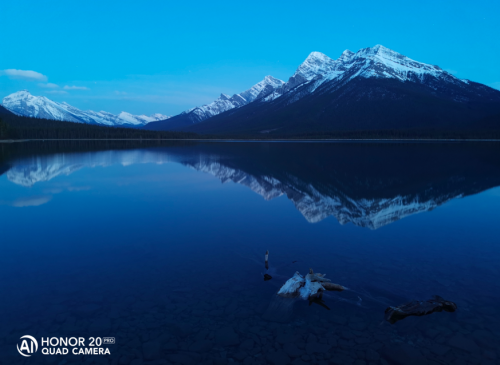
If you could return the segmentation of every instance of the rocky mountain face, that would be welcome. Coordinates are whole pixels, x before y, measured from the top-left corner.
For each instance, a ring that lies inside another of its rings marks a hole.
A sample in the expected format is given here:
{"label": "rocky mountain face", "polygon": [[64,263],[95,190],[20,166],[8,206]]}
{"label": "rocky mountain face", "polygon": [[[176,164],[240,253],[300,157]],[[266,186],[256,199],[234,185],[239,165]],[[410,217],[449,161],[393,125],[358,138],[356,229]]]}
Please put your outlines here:
{"label": "rocky mountain face", "polygon": [[15,114],[23,116],[81,123],[96,124],[110,126],[133,126],[137,127],[142,126],[154,121],[169,119],[169,117],[161,114],[154,114],[150,116],[142,115],[133,115],[126,112],[121,112],[118,116],[104,111],[97,112],[91,111],[83,111],[64,102],[60,103],[51,100],[44,96],[35,96],[31,94],[26,89],[7,96],[3,100],[3,107]]}
{"label": "rocky mountain face", "polygon": [[255,101],[263,98],[273,93],[284,85],[284,82],[271,76],[266,76],[263,80],[244,92],[230,96],[222,93],[220,97],[211,103],[203,106],[190,109],[178,115],[171,118],[167,121],[156,122],[151,125],[146,127],[146,129],[169,130],[178,129],[182,129],[201,122],[229,110],[241,107]]}
{"label": "rocky mountain face", "polygon": [[[319,52],[312,52],[287,81],[267,95],[239,107],[234,107],[184,129],[202,133],[268,133],[272,131],[279,134],[358,130],[399,130],[403,129],[466,130],[500,128],[500,91],[472,81],[460,79],[437,66],[418,62],[378,44],[374,47],[362,49],[355,53],[348,50],[344,51],[338,59],[332,59]],[[167,121],[148,125],[152,129],[179,129],[178,125],[169,125]]]}

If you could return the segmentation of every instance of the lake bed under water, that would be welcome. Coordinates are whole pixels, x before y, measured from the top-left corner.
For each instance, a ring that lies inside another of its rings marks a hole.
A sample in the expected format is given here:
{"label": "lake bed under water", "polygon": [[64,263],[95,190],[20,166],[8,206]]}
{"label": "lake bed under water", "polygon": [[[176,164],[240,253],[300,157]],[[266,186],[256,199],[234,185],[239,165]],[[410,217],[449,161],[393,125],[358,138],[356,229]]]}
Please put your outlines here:
{"label": "lake bed under water", "polygon": [[[500,295],[500,145],[493,143],[158,143],[130,144],[30,142],[0,148],[0,308],[4,316],[0,329],[0,364],[237,364],[499,364],[500,316],[498,312]],[[108,346],[111,355],[44,355],[39,351],[29,358],[21,357],[15,347],[22,335],[41,337],[115,337],[116,343]],[[301,300],[276,298],[276,291],[297,271],[306,275],[310,267],[349,289],[342,292],[328,292],[322,297],[329,309]],[[384,309],[414,300],[428,300],[435,294],[456,303],[458,310],[408,318],[392,324],[384,320]],[[269,271],[264,266],[265,250],[269,250]],[[262,278],[266,272],[273,277],[267,282]]]}

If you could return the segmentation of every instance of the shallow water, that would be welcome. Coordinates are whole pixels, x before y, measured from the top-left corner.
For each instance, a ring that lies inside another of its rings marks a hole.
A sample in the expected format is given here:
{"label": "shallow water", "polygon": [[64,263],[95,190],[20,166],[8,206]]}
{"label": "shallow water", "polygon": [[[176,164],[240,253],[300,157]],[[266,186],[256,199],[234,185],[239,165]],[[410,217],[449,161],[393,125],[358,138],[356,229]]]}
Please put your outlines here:
{"label": "shallow water", "polygon": [[[0,147],[0,311],[4,314],[0,330],[0,364],[82,363],[149,364],[499,364],[500,320],[498,305],[500,294],[499,244],[500,174],[500,145],[491,143],[404,144],[382,143],[194,143],[121,144],[32,142]],[[108,345],[111,355],[42,355],[41,350],[26,359],[15,349],[22,335],[41,337],[115,337],[116,344]],[[310,267],[349,289],[341,293],[329,292],[323,298],[330,310],[301,300],[281,300],[274,293],[297,271],[305,275]],[[435,294],[458,304],[457,312],[407,318],[392,325],[384,320],[384,309],[411,301],[429,299]],[[269,250],[269,272],[264,266],[265,250]],[[266,272],[274,278],[263,281]]]}

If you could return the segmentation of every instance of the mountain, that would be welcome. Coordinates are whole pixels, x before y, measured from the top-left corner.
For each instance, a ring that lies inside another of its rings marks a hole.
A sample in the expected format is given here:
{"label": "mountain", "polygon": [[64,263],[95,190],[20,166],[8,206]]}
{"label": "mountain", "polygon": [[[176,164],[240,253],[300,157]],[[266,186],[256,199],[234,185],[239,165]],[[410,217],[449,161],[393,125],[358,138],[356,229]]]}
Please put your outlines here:
{"label": "mountain", "polygon": [[[500,91],[472,81],[459,79],[441,68],[413,60],[381,45],[362,49],[355,53],[347,50],[335,60],[319,52],[312,52],[285,84],[265,96],[238,108],[233,108],[191,126],[182,129],[200,133],[253,134],[266,133],[279,135],[294,134],[304,134],[346,131],[413,130],[451,131],[500,130]],[[179,129],[177,125],[170,126],[166,123],[153,123],[148,125],[149,130],[157,127]]]}
{"label": "mountain", "polygon": [[0,116],[3,115],[12,115],[12,112],[11,112],[7,109],[0,105]]}
{"label": "mountain", "polygon": [[222,93],[220,97],[211,103],[203,106],[190,109],[165,121],[156,122],[144,129],[161,130],[169,130],[182,129],[198,123],[229,110],[243,106],[272,94],[277,89],[283,86],[284,82],[271,76],[266,76],[262,81],[256,84],[251,88],[239,94],[235,94],[231,96]]}
{"label": "mountain", "polygon": [[24,116],[65,121],[112,126],[142,126],[154,121],[169,119],[169,117],[161,114],[154,114],[150,116],[141,115],[137,116],[129,113],[123,112],[117,115],[102,111],[98,112],[90,111],[83,111],[64,102],[62,103],[55,102],[43,96],[35,96],[30,94],[28,90],[23,90],[7,96],[3,100],[3,107],[17,115]]}

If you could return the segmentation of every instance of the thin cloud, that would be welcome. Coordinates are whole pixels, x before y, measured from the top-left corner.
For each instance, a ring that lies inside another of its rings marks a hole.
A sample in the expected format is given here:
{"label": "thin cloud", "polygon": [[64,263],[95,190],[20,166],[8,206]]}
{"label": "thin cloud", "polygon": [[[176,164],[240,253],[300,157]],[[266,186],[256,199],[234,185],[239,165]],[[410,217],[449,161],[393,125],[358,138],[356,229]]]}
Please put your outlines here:
{"label": "thin cloud", "polygon": [[39,87],[52,89],[60,87],[56,84],[52,83],[47,83],[45,84],[42,83],[38,84]]}
{"label": "thin cloud", "polygon": [[73,192],[83,191],[87,191],[91,189],[91,187],[89,186],[81,186],[79,187],[68,187],[68,191]]}
{"label": "thin cloud", "polygon": [[44,193],[49,194],[58,194],[64,191],[63,190],[62,188],[49,188],[51,189],[46,189],[45,188]]}
{"label": "thin cloud", "polygon": [[52,196],[33,196],[35,197],[30,197],[22,198],[18,199],[10,204],[14,207],[22,207],[39,206],[44,204],[48,202],[52,199]]}
{"label": "thin cloud", "polygon": [[40,73],[30,70],[23,70],[9,69],[5,69],[7,70],[2,70],[0,71],[0,75],[5,75],[8,77],[12,79],[20,79],[30,81],[35,81],[46,82],[48,79],[48,77]]}
{"label": "thin cloud", "polygon": [[69,93],[63,90],[49,90],[51,91],[47,91],[44,93],[51,94],[67,94]]}
{"label": "thin cloud", "polygon": [[89,88],[82,86],[69,86],[68,85],[64,86],[64,89],[67,90],[90,90]]}

